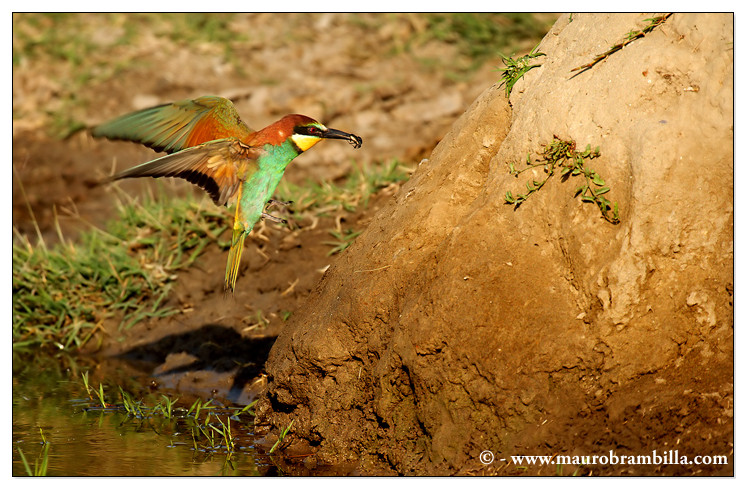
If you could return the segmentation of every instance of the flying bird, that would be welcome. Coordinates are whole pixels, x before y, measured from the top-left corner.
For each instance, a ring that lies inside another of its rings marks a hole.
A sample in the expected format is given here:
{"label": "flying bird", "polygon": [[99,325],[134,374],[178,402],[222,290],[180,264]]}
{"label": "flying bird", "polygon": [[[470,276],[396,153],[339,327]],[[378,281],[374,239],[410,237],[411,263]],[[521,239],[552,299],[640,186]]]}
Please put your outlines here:
{"label": "flying bird", "polygon": [[127,114],[92,128],[92,136],[138,142],[167,155],[113,175],[106,181],[142,177],[179,177],[197,185],[207,192],[217,206],[236,204],[234,225],[225,278],[225,290],[234,291],[245,238],[260,218],[284,221],[265,212],[267,205],[271,203],[286,204],[271,199],[290,161],[323,139],[344,139],[357,148],[362,146],[362,137],[330,128],[307,116],[292,113],[258,131],[252,131],[240,118],[231,100],[215,96],[204,96],[199,98],[160,105]]}

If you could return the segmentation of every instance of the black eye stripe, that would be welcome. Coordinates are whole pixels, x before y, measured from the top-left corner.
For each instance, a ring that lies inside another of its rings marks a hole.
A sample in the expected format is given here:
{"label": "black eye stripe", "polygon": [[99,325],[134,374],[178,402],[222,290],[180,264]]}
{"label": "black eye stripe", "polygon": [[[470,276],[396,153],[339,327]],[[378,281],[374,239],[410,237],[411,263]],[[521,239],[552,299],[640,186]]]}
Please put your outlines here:
{"label": "black eye stripe", "polygon": [[317,136],[321,134],[321,130],[314,126],[297,126],[293,129],[295,134],[304,135],[308,135]]}

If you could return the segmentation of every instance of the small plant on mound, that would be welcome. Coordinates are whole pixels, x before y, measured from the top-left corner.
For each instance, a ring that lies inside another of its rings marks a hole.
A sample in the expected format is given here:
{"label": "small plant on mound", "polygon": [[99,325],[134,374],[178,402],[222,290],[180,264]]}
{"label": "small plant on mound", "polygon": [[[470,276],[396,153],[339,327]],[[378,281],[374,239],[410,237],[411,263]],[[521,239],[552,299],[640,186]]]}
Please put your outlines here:
{"label": "small plant on mound", "polygon": [[516,177],[527,170],[542,167],[547,176],[541,181],[534,180],[526,183],[527,192],[513,195],[511,191],[506,191],[505,202],[516,207],[520,206],[530,195],[540,190],[554,174],[556,170],[560,168],[560,176],[563,181],[575,176],[583,176],[586,183],[576,188],[575,196],[580,195],[582,201],[596,203],[604,219],[613,224],[619,223],[618,203],[612,203],[604,196],[610,189],[600,175],[587,166],[587,161],[601,156],[599,146],[592,150],[589,144],[583,152],[577,152],[575,141],[567,141],[554,136],[553,141],[545,145],[542,153],[536,161],[532,163],[530,152],[526,159],[526,168],[518,170],[512,162],[508,164],[511,175]]}
{"label": "small plant on mound", "polygon": [[505,86],[506,96],[510,96],[514,85],[529,71],[534,68],[542,66],[538,64],[531,65],[531,60],[541,56],[545,56],[546,53],[536,52],[538,45],[527,54],[516,59],[501,55],[505,68],[499,68],[503,73],[500,79],[500,87]]}
{"label": "small plant on mound", "polygon": [[632,30],[626,34],[625,39],[614,45],[605,52],[598,55],[590,62],[572,69],[571,71],[579,71],[573,77],[578,75],[590,69],[600,62],[604,60],[616,52],[621,50],[627,45],[638,39],[643,37],[652,31],[667,20],[672,14],[668,13],[663,15],[650,18],[644,20],[649,24],[640,30]]}

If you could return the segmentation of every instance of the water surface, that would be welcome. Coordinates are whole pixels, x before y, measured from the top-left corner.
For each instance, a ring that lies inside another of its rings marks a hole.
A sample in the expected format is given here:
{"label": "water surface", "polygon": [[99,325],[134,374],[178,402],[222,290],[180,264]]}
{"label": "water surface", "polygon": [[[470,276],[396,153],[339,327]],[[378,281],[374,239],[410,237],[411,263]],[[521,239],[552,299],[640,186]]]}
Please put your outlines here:
{"label": "water surface", "polygon": [[[13,476],[28,475],[18,451],[23,452],[32,470],[43,463],[45,449],[40,428],[46,441],[47,476],[205,476],[228,475],[272,475],[278,472],[269,457],[254,448],[254,439],[248,415],[240,416],[231,426],[235,441],[234,451],[228,451],[217,436],[212,447],[203,438],[197,443],[189,426],[185,421],[157,416],[136,417],[127,415],[121,408],[121,395],[117,393],[119,386],[150,407],[159,401],[163,392],[152,392],[140,383],[143,379],[123,369],[108,369],[104,375],[95,363],[67,357],[46,358],[31,360],[15,355],[14,362],[12,405]],[[89,384],[96,389],[102,382],[108,399],[114,407],[102,410],[100,402],[91,400],[79,375],[89,371]],[[231,411],[224,410],[217,416],[227,422]],[[187,409],[190,404],[177,403]]]}

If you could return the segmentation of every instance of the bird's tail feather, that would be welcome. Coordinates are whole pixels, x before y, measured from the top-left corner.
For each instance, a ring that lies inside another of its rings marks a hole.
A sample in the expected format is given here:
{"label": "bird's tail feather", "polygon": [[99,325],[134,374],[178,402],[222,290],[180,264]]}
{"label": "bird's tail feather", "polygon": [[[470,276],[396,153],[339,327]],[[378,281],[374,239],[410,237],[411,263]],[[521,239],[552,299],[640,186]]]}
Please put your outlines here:
{"label": "bird's tail feather", "polygon": [[237,194],[237,200],[231,245],[229,252],[225,278],[224,289],[226,295],[229,291],[232,295],[236,284],[245,237],[249,232],[243,224],[244,218],[241,203],[241,197],[244,186],[239,186]]}
{"label": "bird's tail feather", "polygon": [[225,291],[233,293],[235,288],[235,284],[237,279],[239,266],[244,245],[244,241],[247,234],[242,228],[234,227],[230,250],[229,252],[225,280]]}

